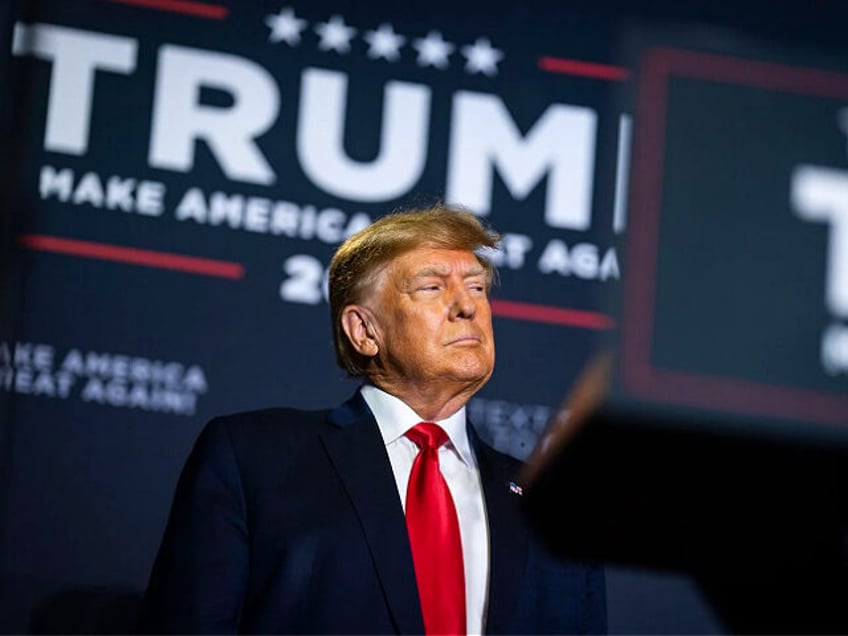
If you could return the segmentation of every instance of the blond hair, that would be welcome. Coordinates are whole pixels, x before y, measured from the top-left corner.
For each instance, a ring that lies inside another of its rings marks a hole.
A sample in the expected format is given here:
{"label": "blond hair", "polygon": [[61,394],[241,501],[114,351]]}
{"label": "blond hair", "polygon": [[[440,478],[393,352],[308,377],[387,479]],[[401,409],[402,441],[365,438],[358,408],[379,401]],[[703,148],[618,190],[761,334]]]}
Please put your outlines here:
{"label": "blond hair", "polygon": [[375,276],[384,265],[400,254],[419,247],[466,250],[473,251],[486,271],[488,285],[492,283],[495,273],[494,266],[481,250],[495,248],[501,236],[485,225],[473,213],[461,208],[439,204],[431,207],[401,210],[381,217],[343,242],[332,257],[329,270],[329,299],[337,363],[352,376],[364,376],[366,359],[351,346],[341,325],[341,313],[346,306],[360,302],[373,283]]}

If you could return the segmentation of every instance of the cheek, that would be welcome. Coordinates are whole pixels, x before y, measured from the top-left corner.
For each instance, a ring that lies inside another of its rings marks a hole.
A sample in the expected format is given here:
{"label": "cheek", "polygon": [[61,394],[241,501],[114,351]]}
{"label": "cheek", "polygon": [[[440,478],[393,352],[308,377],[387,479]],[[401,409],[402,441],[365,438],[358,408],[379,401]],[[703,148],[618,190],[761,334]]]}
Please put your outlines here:
{"label": "cheek", "polygon": [[488,335],[490,339],[493,339],[493,328],[491,312],[487,305],[484,311],[479,312],[479,323],[483,331]]}

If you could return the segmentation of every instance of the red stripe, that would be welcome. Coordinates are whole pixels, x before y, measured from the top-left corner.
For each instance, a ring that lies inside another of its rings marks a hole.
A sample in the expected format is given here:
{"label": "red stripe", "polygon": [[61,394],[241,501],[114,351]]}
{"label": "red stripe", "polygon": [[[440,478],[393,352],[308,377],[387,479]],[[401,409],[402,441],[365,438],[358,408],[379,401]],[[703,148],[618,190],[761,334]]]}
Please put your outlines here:
{"label": "red stripe", "polygon": [[21,244],[31,249],[72,255],[89,258],[107,260],[151,267],[174,270],[197,274],[233,279],[244,278],[244,266],[238,263],[187,256],[177,254],[140,249],[50,236],[29,234],[20,236],[18,239]]}
{"label": "red stripe", "polygon": [[179,13],[205,18],[221,20],[227,17],[229,9],[225,6],[193,1],[194,0],[105,0],[110,2]]}
{"label": "red stripe", "polygon": [[613,328],[615,324],[612,318],[604,314],[593,312],[519,302],[500,300],[491,300],[492,315],[503,317],[557,324],[600,330]]}
{"label": "red stripe", "polygon": [[623,81],[629,79],[631,74],[629,70],[623,67],[597,63],[544,56],[539,58],[538,65],[542,70],[552,72],[582,76],[614,81]]}

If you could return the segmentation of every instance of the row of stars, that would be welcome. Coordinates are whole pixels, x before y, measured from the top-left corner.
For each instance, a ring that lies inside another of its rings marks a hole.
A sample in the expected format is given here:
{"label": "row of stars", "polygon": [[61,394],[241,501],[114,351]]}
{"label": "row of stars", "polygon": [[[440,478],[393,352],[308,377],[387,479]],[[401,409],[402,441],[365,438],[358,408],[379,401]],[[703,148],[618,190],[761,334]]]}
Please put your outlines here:
{"label": "row of stars", "polygon": [[[390,23],[383,23],[375,30],[365,31],[362,37],[368,45],[367,57],[395,62],[401,59],[401,50],[408,38],[396,33]],[[332,15],[328,21],[314,24],[314,32],[319,36],[318,49],[325,51],[333,51],[346,55],[351,49],[351,41],[359,30],[346,24],[342,15]],[[457,48],[455,44],[444,40],[440,32],[431,30],[425,37],[412,40],[411,46],[417,51],[416,63],[420,66],[428,66],[443,70],[449,67],[449,57]],[[472,44],[461,47],[460,51],[466,60],[465,69],[469,74],[480,73],[489,76],[497,75],[497,65],[504,57],[503,51],[493,48],[488,39],[480,37]],[[290,46],[297,46],[301,41],[302,34],[309,22],[296,16],[292,8],[286,6],[277,14],[269,14],[264,21],[270,30],[269,39],[271,43],[285,42]]]}

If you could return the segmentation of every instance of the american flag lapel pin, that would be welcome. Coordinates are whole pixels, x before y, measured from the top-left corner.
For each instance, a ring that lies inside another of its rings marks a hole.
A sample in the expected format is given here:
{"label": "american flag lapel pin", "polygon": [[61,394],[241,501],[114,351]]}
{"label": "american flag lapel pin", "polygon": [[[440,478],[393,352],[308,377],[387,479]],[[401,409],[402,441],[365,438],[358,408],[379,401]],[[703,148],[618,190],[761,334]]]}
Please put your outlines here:
{"label": "american flag lapel pin", "polygon": [[514,481],[509,481],[509,488],[510,492],[519,496],[523,495],[523,488]]}

